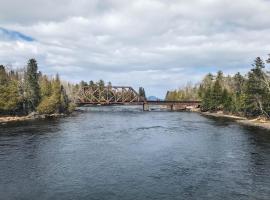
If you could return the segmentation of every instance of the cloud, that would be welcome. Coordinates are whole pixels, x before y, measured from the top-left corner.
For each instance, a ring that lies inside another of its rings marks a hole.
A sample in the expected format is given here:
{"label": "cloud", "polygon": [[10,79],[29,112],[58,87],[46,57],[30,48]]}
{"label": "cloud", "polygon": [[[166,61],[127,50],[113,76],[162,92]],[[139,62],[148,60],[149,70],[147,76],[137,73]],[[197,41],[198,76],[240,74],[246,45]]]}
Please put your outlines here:
{"label": "cloud", "polygon": [[34,41],[34,38],[31,37],[23,34],[19,32],[10,30],[0,27],[0,40],[21,40],[25,41],[30,42]]}
{"label": "cloud", "polygon": [[258,56],[264,56],[270,53],[270,2],[265,0],[238,0],[233,3],[223,0],[172,0],[168,1],[156,0],[136,0],[132,1],[116,0],[91,1],[85,0],[52,0],[42,1],[28,0],[23,2],[19,0],[10,0],[0,4],[0,22],[6,30],[14,30],[25,35],[30,38],[36,38],[31,43],[21,39],[0,41],[0,60],[2,64],[25,65],[28,58],[33,57],[37,58],[41,69],[47,73],[52,74],[57,72],[61,74],[63,78],[73,81],[78,81],[82,79],[88,80],[92,79],[97,80],[103,78],[116,84],[137,86],[144,86],[149,94],[162,97],[166,90],[176,88],[191,80],[195,82],[201,79],[204,74],[218,70],[222,70],[228,73],[239,71],[244,72],[249,69],[254,58]]}

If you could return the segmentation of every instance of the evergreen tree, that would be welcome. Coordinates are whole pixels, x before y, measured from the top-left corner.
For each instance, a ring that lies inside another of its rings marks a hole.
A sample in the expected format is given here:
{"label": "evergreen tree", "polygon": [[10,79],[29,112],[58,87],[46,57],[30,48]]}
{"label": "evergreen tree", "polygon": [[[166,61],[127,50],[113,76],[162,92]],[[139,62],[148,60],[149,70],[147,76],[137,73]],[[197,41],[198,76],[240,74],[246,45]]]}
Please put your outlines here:
{"label": "evergreen tree", "polygon": [[41,98],[40,95],[40,89],[38,81],[39,79],[38,72],[38,68],[37,63],[35,59],[30,59],[28,63],[27,68],[25,74],[25,98],[26,108],[26,112],[30,112],[35,111],[35,110],[39,103]]}
{"label": "evergreen tree", "polygon": [[8,79],[8,77],[4,66],[2,65],[0,65],[0,85],[2,85],[6,83]]}
{"label": "evergreen tree", "polygon": [[67,100],[67,96],[62,85],[61,84],[60,79],[58,74],[57,74],[55,79],[52,80],[51,85],[51,96],[44,96],[43,100],[42,101],[39,105],[37,109],[40,114],[47,114],[62,113],[66,111],[68,107],[69,106],[65,103],[69,100]]}
{"label": "evergreen tree", "polygon": [[83,87],[87,87],[88,86],[87,82],[86,82],[82,80],[80,83],[80,86]]}
{"label": "evergreen tree", "polygon": [[212,95],[211,93],[212,99],[212,108],[210,109],[215,110],[216,110],[220,108],[222,105],[223,101],[222,96],[223,90],[222,86],[223,82],[223,73],[220,71],[219,71],[213,86]]}
{"label": "evergreen tree", "polygon": [[61,100],[62,88],[60,80],[59,75],[57,74],[55,79],[52,82],[52,97],[51,97],[55,103],[55,111],[56,113],[60,113],[61,105]]}
{"label": "evergreen tree", "polygon": [[246,103],[247,108],[246,109],[248,115],[252,115],[257,116],[263,114],[267,116],[268,116],[268,111],[264,109],[264,104],[267,103],[265,100],[268,100],[268,96],[265,83],[264,82],[265,77],[267,76],[263,70],[265,67],[264,63],[260,57],[257,57],[253,65],[254,68],[248,73],[248,78],[246,86],[246,92],[247,96]]}
{"label": "evergreen tree", "polygon": [[244,89],[245,79],[239,72],[235,74],[233,78],[233,87],[234,87],[233,89],[235,93],[240,94],[242,93]]}
{"label": "evergreen tree", "polygon": [[97,84],[101,90],[102,89],[105,87],[105,82],[102,80],[99,80],[99,82]]}
{"label": "evergreen tree", "polygon": [[52,95],[52,87],[51,80],[50,82],[48,78],[45,74],[44,76],[40,76],[39,84],[40,86],[40,91],[41,99],[47,98],[48,97]]}
{"label": "evergreen tree", "polygon": [[68,111],[69,101],[68,97],[66,93],[66,91],[62,85],[61,88],[61,96],[60,100],[61,98],[60,103],[61,101],[60,108],[60,113],[64,113]]}
{"label": "evergreen tree", "polygon": [[94,81],[91,80],[89,83],[89,86],[93,88],[96,86],[94,82]]}
{"label": "evergreen tree", "polygon": [[206,75],[203,80],[199,87],[199,89],[198,94],[201,99],[203,99],[205,95],[205,92],[211,90],[213,84],[214,76],[210,73]]}
{"label": "evergreen tree", "polygon": [[139,87],[139,95],[142,99],[146,99],[146,96],[145,91],[143,87]]}
{"label": "evergreen tree", "polygon": [[234,75],[232,80],[233,82],[231,90],[232,94],[232,112],[237,113],[244,112],[245,110],[246,95],[245,94],[245,87],[246,81],[244,77],[243,77],[239,72]]}
{"label": "evergreen tree", "polygon": [[227,88],[223,89],[222,96],[222,102],[223,110],[226,111],[230,111],[228,112],[232,111],[232,98],[230,94],[229,94],[227,89],[225,89]]}
{"label": "evergreen tree", "polygon": [[265,61],[268,63],[270,63],[270,54],[268,54],[269,58]]}
{"label": "evergreen tree", "polygon": [[206,111],[214,109],[213,108],[213,104],[212,91],[214,76],[210,73],[204,77],[204,78],[201,84],[200,83],[198,94],[202,101],[202,110]]}
{"label": "evergreen tree", "polygon": [[202,111],[208,111],[213,109],[213,103],[212,94],[212,90],[209,86],[209,88],[205,88],[203,91],[202,98]]}
{"label": "evergreen tree", "polygon": [[18,110],[21,100],[18,89],[18,81],[14,80],[11,79],[6,71],[4,66],[2,65],[0,65],[0,114],[15,114]]}

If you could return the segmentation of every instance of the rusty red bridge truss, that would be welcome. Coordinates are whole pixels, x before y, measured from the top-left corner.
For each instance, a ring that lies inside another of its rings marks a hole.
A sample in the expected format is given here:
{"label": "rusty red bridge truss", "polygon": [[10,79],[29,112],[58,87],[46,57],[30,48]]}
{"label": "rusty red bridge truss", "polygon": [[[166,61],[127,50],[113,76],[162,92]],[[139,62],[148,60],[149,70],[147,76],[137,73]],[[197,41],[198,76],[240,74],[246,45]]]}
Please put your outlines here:
{"label": "rusty red bridge truss", "polygon": [[139,95],[136,90],[129,86],[109,86],[99,87],[97,86],[93,87],[87,86],[80,89],[76,99],[76,104],[80,106],[89,105],[143,105],[143,110],[149,110],[149,105],[163,105],[169,107],[173,111],[175,107],[179,108],[179,107],[184,109],[188,107],[199,107],[201,103],[200,101],[163,101],[159,100],[155,101],[150,101]]}

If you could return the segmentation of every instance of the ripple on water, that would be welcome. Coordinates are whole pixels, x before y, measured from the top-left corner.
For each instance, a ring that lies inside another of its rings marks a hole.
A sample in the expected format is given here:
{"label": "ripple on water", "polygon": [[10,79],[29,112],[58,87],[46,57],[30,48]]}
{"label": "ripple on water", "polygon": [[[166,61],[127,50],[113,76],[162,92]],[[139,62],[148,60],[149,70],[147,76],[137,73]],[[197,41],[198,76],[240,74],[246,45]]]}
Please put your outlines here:
{"label": "ripple on water", "polygon": [[105,199],[116,200],[123,199],[127,200],[176,199],[211,199],[215,200],[232,199],[270,199],[270,134],[259,129],[247,128],[226,120],[218,120],[201,116],[197,113],[173,112],[142,112],[142,107],[114,107],[85,108],[85,112],[75,116],[61,119],[24,122],[0,125],[0,199]]}

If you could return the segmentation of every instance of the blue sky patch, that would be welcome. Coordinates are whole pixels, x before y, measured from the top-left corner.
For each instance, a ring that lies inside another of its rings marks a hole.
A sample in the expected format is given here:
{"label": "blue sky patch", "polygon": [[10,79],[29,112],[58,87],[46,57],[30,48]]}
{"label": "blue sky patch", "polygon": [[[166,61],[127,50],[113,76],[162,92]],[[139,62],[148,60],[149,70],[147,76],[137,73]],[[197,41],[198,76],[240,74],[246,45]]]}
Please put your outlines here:
{"label": "blue sky patch", "polygon": [[0,27],[0,41],[1,39],[14,40],[21,40],[29,42],[35,41],[35,39],[29,36],[23,34],[17,31],[10,30]]}

